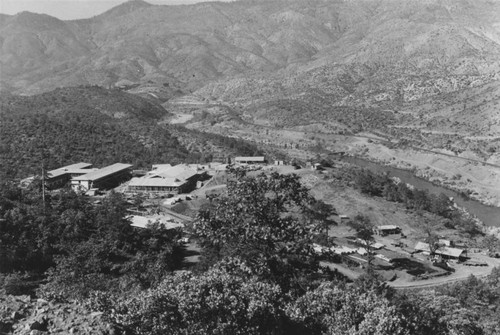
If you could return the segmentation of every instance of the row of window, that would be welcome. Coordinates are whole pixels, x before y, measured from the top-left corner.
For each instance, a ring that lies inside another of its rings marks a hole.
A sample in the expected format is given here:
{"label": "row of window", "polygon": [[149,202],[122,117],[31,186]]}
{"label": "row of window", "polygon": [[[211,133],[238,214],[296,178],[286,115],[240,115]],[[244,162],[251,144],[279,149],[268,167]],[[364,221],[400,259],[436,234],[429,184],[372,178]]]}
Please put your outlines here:
{"label": "row of window", "polygon": [[135,191],[160,192],[174,191],[178,191],[178,188],[176,187],[156,186],[129,186],[129,190],[131,191]]}

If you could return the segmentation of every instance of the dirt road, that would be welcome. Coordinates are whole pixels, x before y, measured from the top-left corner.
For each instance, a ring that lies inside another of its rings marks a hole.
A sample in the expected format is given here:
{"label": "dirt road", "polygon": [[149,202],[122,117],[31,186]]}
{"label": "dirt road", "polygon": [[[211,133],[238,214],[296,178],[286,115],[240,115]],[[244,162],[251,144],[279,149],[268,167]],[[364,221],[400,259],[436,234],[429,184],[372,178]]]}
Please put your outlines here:
{"label": "dirt road", "polygon": [[423,280],[413,281],[409,281],[399,278],[394,281],[387,283],[388,285],[398,289],[424,288],[447,284],[467,279],[471,275],[480,278],[485,277],[490,274],[494,267],[500,267],[500,259],[491,258],[481,254],[469,253],[469,256],[472,260],[486,263],[489,266],[468,266],[461,264],[454,264],[453,267],[457,271],[447,276],[439,277]]}
{"label": "dirt road", "polygon": [[190,222],[194,219],[188,216],[177,213],[167,208],[163,207],[162,210],[165,213],[179,220],[184,223],[189,222]]}

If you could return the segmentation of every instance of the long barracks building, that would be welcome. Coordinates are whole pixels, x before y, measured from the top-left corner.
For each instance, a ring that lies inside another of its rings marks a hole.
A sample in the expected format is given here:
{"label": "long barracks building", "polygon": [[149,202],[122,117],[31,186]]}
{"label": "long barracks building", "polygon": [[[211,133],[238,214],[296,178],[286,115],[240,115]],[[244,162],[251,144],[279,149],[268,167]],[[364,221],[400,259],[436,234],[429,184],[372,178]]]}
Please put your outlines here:
{"label": "long barracks building", "polygon": [[107,189],[117,186],[122,182],[130,178],[131,174],[132,165],[120,163],[115,163],[115,164],[90,172],[86,174],[75,177],[71,179],[71,186],[74,191],[86,192],[92,188]]}
{"label": "long barracks building", "polygon": [[[64,186],[74,177],[80,176],[96,170],[98,169],[91,168],[93,164],[81,162],[62,167],[54,170],[47,171],[45,180],[45,184],[48,189],[55,189],[60,188]],[[21,185],[27,185],[33,181],[34,176],[21,180]]]}
{"label": "long barracks building", "polygon": [[196,188],[197,181],[205,175],[205,171],[198,171],[198,170],[183,164],[172,166],[168,164],[153,165],[153,171],[149,172],[146,176],[139,178],[133,178],[129,183],[127,191],[131,193],[145,193],[161,195],[172,195],[189,192]]}

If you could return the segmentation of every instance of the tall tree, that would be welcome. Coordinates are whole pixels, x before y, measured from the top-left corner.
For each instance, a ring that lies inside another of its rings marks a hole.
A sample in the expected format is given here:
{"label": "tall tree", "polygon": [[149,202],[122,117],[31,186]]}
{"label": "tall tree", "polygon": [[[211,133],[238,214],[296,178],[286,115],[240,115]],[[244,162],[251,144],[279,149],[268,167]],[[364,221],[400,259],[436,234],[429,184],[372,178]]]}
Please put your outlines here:
{"label": "tall tree", "polygon": [[436,228],[434,222],[427,218],[421,210],[416,212],[419,217],[419,224],[421,228],[426,236],[425,241],[429,246],[429,251],[431,256],[435,255],[436,251],[438,251],[443,245],[440,243],[439,238],[436,232]]}
{"label": "tall tree", "polygon": [[372,264],[373,260],[374,225],[373,224],[368,216],[361,214],[357,214],[353,219],[348,222],[349,226],[355,231],[358,238],[363,241],[363,245],[364,245],[367,252],[367,273],[373,273],[373,268]]}
{"label": "tall tree", "polygon": [[331,224],[335,223],[335,221],[330,219],[329,216],[336,214],[336,211],[333,205],[324,202],[320,200],[317,200],[311,205],[310,218],[312,224],[317,224],[323,232],[324,234],[328,235],[328,229]]}
{"label": "tall tree", "polygon": [[286,282],[298,276],[301,271],[311,270],[317,266],[311,246],[311,238],[321,225],[317,220],[311,224],[307,219],[314,210],[313,206],[316,202],[306,187],[301,184],[297,175],[266,174],[262,173],[254,177],[247,176],[244,171],[238,170],[233,172],[234,178],[227,182],[227,195],[214,199],[211,207],[199,214],[195,224],[195,231],[206,251],[210,250],[216,261],[227,255],[240,257],[248,262],[255,271],[264,277]]}

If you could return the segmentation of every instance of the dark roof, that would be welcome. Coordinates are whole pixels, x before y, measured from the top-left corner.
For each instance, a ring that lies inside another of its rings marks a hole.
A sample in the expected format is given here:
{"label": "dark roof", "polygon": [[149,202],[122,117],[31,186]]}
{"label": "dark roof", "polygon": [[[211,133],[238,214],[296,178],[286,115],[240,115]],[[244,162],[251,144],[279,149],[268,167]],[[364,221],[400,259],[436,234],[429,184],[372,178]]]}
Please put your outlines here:
{"label": "dark roof", "polygon": [[395,225],[383,225],[375,227],[379,230],[395,230],[400,229],[400,227]]}
{"label": "dark roof", "polygon": [[235,161],[248,161],[259,162],[263,162],[265,161],[265,157],[263,156],[252,156],[250,157],[235,157]]}

